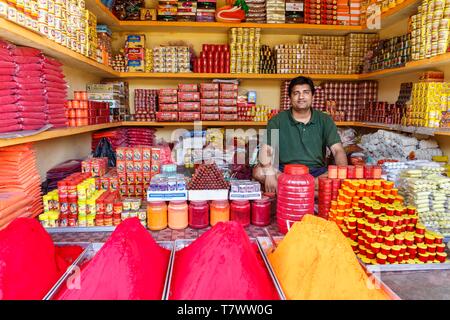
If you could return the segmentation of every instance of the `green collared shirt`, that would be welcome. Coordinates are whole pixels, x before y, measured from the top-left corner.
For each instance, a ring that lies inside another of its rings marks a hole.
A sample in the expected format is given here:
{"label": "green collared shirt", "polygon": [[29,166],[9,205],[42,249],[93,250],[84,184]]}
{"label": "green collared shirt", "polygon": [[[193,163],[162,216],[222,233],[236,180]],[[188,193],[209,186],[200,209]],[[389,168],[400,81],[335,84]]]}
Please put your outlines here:
{"label": "green collared shirt", "polygon": [[330,116],[318,110],[312,109],[312,115],[310,121],[306,124],[299,122],[293,118],[291,110],[282,111],[268,122],[267,129],[267,144],[272,145],[271,129],[279,129],[279,160],[280,164],[304,164],[310,168],[325,167],[325,148],[341,142],[340,136],[338,134],[336,125]]}

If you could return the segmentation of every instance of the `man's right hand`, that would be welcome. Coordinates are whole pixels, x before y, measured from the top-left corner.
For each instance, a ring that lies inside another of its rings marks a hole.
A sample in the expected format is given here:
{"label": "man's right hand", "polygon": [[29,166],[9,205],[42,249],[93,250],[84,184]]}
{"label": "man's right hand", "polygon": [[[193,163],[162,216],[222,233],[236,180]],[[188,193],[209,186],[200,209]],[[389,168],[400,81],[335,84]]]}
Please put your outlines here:
{"label": "man's right hand", "polygon": [[265,191],[271,193],[276,193],[277,189],[277,180],[276,175],[267,175],[265,179]]}

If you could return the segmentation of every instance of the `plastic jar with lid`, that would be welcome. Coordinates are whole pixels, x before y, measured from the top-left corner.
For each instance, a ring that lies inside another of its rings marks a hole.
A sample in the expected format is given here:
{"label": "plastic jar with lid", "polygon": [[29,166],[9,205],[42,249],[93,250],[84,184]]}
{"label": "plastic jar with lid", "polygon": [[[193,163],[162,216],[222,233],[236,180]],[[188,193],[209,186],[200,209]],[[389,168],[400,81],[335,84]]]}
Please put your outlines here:
{"label": "plastic jar with lid", "polygon": [[259,200],[254,200],[251,205],[252,206],[251,213],[251,222],[253,225],[260,226],[266,226],[270,224],[271,218],[271,201],[269,197],[264,196]]}
{"label": "plastic jar with lid", "polygon": [[147,225],[150,230],[158,231],[159,230],[165,229],[167,226],[167,206],[165,202],[163,201],[159,201],[161,202],[149,202],[147,206]]}
{"label": "plastic jar with lid", "polygon": [[198,229],[205,228],[209,226],[209,206],[207,202],[208,201],[190,201],[189,206],[189,225],[191,228]]}
{"label": "plastic jar with lid", "polygon": [[230,209],[230,219],[231,221],[235,221],[239,223],[244,227],[248,226],[250,223],[250,213],[251,209],[250,202],[247,200],[234,200],[231,202]]}
{"label": "plastic jar with lid", "polygon": [[279,176],[278,181],[277,212],[277,223],[282,233],[287,233],[289,225],[296,221],[299,221],[305,214],[314,214],[314,177],[309,174],[309,170],[307,166],[295,164],[290,164],[285,166],[284,172]]}
{"label": "plastic jar with lid", "polygon": [[229,202],[226,200],[215,200],[211,202],[210,207],[210,222],[211,226],[213,226],[219,222],[225,222],[230,220],[230,209]]}
{"label": "plastic jar with lid", "polygon": [[188,227],[188,206],[186,201],[171,201],[169,202],[168,211],[168,224],[169,228],[177,230],[178,229],[184,229]]}
{"label": "plastic jar with lid", "polygon": [[276,216],[276,207],[277,201],[276,194],[272,192],[264,192],[263,195],[263,197],[268,197],[271,204],[271,216]]}

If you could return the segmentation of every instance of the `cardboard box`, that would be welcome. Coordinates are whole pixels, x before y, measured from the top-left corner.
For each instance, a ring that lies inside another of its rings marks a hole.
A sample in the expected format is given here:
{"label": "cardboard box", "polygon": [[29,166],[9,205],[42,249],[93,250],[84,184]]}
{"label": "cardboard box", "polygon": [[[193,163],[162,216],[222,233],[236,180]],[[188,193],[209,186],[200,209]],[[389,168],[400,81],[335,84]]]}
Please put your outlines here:
{"label": "cardboard box", "polygon": [[228,200],[228,196],[229,190],[227,189],[220,189],[218,190],[189,190],[188,193],[188,200],[219,200]]}
{"label": "cardboard box", "polygon": [[139,34],[141,35],[135,34],[137,35],[128,35],[127,38],[127,43],[126,47],[129,48],[145,48],[145,35],[143,34]]}
{"label": "cardboard box", "polygon": [[143,48],[127,48],[126,51],[127,59],[130,60],[145,60],[145,49]]}
{"label": "cardboard box", "polygon": [[145,60],[129,60],[127,64],[128,68],[128,72],[145,72]]}
{"label": "cardboard box", "polygon": [[188,191],[151,191],[147,190],[147,201],[150,202],[164,201],[183,200],[187,200],[188,198]]}

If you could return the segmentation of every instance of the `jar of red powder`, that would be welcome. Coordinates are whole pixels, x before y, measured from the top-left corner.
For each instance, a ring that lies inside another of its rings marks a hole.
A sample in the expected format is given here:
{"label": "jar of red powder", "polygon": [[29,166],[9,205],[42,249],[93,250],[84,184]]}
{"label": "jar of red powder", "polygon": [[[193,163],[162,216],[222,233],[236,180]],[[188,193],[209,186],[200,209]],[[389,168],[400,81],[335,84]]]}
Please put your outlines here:
{"label": "jar of red powder", "polygon": [[169,228],[177,230],[178,229],[184,229],[188,227],[188,206],[186,201],[171,201],[169,202],[168,211],[168,224]]}
{"label": "jar of red powder", "polygon": [[192,228],[198,229],[205,228],[209,225],[209,206],[207,202],[208,201],[190,201],[189,208],[189,226]]}
{"label": "jar of red powder", "polygon": [[254,200],[252,203],[251,218],[251,222],[253,225],[260,226],[266,226],[270,224],[271,212],[271,203],[269,198],[263,196],[262,199],[258,200]]}
{"label": "jar of red powder", "polygon": [[244,227],[248,226],[250,223],[250,212],[251,208],[250,203],[248,200],[235,200],[231,202],[230,211],[230,217],[231,221],[235,221],[238,222]]}
{"label": "jar of red powder", "polygon": [[271,216],[276,216],[276,194],[274,193],[265,192],[264,194],[263,192],[263,196],[269,198],[269,200],[271,204]]}

